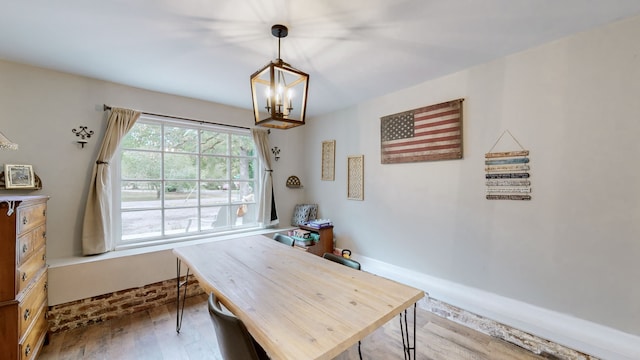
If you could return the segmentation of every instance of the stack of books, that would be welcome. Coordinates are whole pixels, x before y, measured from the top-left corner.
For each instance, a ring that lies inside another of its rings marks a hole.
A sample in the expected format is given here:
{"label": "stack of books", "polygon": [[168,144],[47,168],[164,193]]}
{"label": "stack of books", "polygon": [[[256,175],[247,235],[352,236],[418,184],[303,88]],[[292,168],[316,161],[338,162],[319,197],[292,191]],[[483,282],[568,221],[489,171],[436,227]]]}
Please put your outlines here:
{"label": "stack of books", "polygon": [[299,229],[294,229],[293,232],[293,236],[300,238],[306,239],[310,238],[310,231]]}
{"label": "stack of books", "polygon": [[309,227],[318,229],[332,226],[332,222],[328,219],[317,219],[306,223],[305,225]]}

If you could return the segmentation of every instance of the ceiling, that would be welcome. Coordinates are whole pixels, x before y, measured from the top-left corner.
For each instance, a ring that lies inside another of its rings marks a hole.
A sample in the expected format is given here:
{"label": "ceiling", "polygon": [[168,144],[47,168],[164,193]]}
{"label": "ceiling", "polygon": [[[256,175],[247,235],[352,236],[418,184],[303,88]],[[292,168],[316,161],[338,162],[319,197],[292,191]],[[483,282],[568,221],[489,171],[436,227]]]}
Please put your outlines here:
{"label": "ceiling", "polygon": [[251,109],[249,75],[277,57],[277,39],[271,35],[270,27],[278,22],[289,27],[289,36],[282,40],[282,60],[310,74],[308,114],[312,116],[329,112],[575,33],[640,13],[640,1],[626,0],[306,0],[28,0],[20,1],[0,0],[0,59],[24,63],[146,89]]}

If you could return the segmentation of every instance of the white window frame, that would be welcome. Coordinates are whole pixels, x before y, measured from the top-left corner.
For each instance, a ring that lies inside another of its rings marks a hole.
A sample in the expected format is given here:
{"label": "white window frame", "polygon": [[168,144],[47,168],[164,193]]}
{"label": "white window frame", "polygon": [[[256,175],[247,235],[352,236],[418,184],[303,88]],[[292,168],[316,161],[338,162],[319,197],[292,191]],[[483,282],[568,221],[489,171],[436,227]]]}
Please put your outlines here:
{"label": "white window frame", "polygon": [[[160,207],[163,211],[163,235],[136,239],[123,240],[122,229],[121,203],[122,199],[121,186],[121,159],[122,149],[119,148],[110,165],[113,188],[112,189],[112,233],[114,237],[115,250],[121,250],[138,247],[150,246],[226,235],[253,231],[265,228],[257,217],[255,223],[239,225],[231,224],[222,231],[212,230],[203,230],[195,232],[186,232],[182,234],[167,235],[164,229],[164,207]],[[145,123],[171,125],[196,129],[201,129],[231,134],[239,134],[250,137],[252,132],[248,129],[213,124],[204,122],[200,123],[188,120],[182,120],[154,115],[142,114],[136,123]],[[261,177],[264,172],[264,166],[257,153],[257,148],[251,158],[255,158],[257,165],[253,181],[255,185],[253,189],[254,199],[253,205],[257,211],[259,205]],[[232,208],[241,206],[243,202],[230,200],[225,206]],[[242,158],[233,154],[231,150],[225,157],[232,158]],[[227,180],[232,183],[231,173],[229,169]],[[167,181],[162,174],[161,183]],[[168,153],[163,146],[161,153]],[[198,208],[209,207],[211,206],[198,206]],[[163,169],[165,164],[161,161]],[[199,150],[197,157],[201,155]],[[198,176],[197,181],[201,181]]]}

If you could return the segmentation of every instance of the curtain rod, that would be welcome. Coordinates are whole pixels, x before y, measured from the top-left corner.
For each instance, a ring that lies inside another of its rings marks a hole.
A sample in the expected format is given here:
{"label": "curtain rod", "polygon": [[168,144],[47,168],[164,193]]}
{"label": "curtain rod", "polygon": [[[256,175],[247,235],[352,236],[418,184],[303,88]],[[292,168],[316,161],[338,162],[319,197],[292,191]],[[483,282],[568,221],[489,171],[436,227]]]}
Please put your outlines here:
{"label": "curtain rod", "polygon": [[[207,124],[225,126],[237,128],[250,130],[250,128],[241,126],[218,123],[217,123],[206,121],[175,116],[160,114],[153,113],[136,110],[146,115],[157,116],[175,119],[188,121],[195,122],[202,124],[206,123]],[[103,103],[103,111],[111,110],[112,106],[107,105]]]}

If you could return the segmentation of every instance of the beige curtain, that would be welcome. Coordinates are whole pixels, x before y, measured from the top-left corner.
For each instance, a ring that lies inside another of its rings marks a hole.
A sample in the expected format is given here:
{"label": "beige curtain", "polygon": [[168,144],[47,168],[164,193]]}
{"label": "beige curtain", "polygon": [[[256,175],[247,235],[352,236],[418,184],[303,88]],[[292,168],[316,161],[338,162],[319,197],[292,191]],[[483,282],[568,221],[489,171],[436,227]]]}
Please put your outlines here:
{"label": "beige curtain", "polygon": [[113,250],[113,239],[111,234],[112,218],[112,188],[109,164],[117,150],[122,139],[134,125],[141,113],[133,110],[118,108],[112,108],[108,121],[107,128],[97,160],[94,166],[84,216],[82,237],[83,255],[90,255],[99,254]]}
{"label": "beige curtain", "polygon": [[279,221],[277,214],[273,186],[272,168],[270,154],[270,149],[267,130],[253,128],[251,131],[258,154],[264,165],[265,173],[261,180],[261,198],[259,203],[258,216],[258,221],[268,227],[277,225]]}

